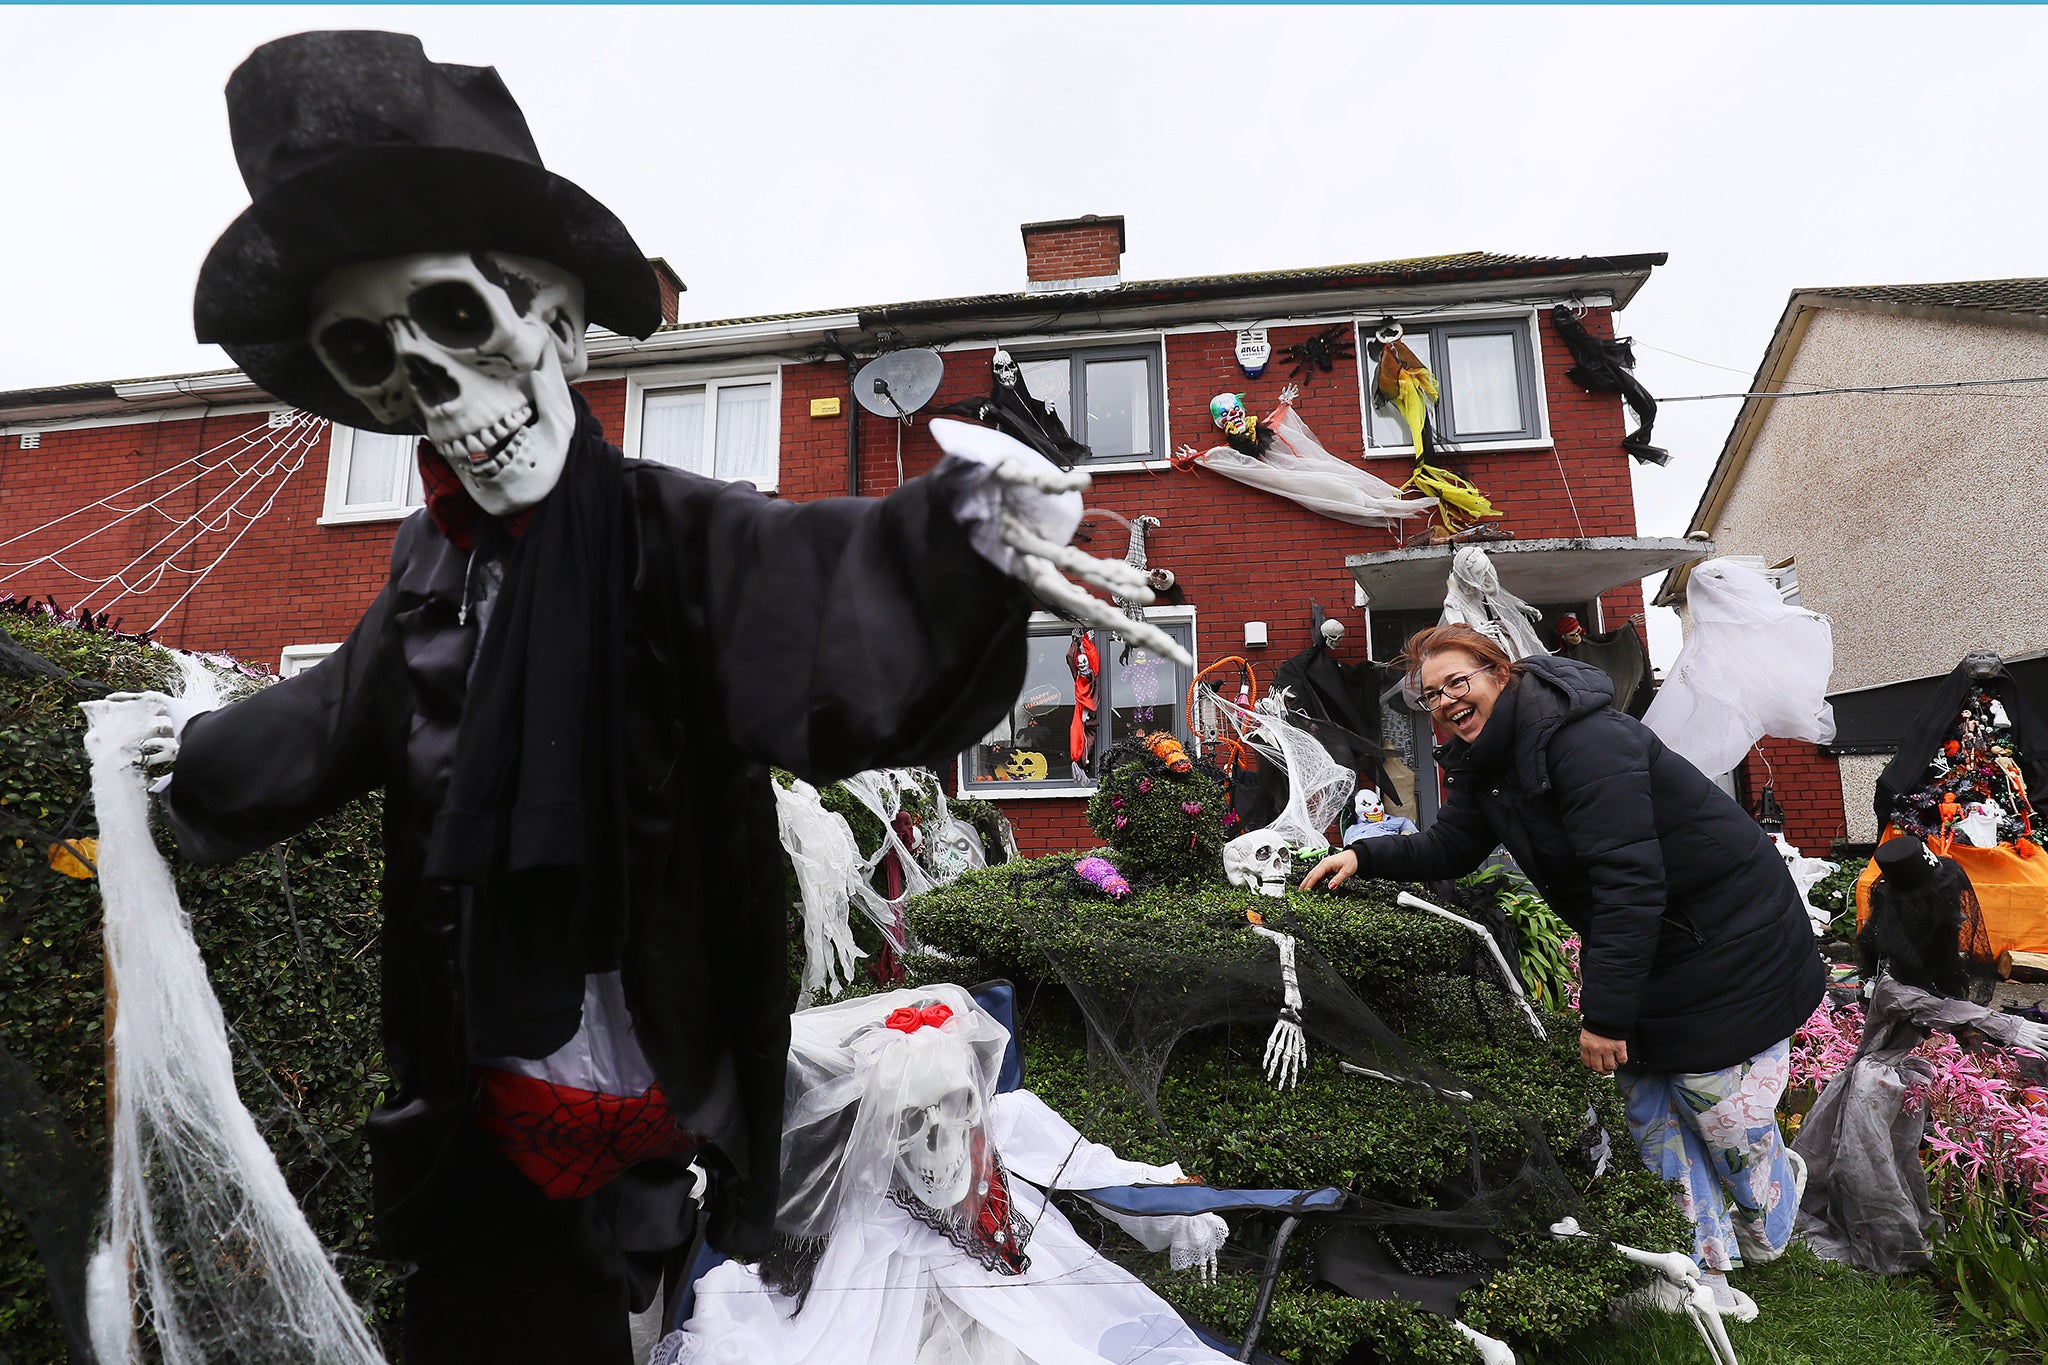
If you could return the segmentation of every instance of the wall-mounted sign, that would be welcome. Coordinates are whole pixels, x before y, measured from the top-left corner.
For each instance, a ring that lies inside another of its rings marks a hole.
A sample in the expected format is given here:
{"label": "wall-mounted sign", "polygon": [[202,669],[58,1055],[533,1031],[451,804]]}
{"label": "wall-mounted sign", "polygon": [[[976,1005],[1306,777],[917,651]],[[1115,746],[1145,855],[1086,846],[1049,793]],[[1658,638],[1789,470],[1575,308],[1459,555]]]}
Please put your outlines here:
{"label": "wall-mounted sign", "polygon": [[1236,335],[1235,353],[1237,361],[1247,377],[1255,379],[1261,375],[1271,359],[1272,348],[1266,327],[1239,330]]}
{"label": "wall-mounted sign", "polygon": [[841,414],[841,399],[837,396],[826,398],[815,398],[810,401],[810,414],[813,418],[837,416]]}

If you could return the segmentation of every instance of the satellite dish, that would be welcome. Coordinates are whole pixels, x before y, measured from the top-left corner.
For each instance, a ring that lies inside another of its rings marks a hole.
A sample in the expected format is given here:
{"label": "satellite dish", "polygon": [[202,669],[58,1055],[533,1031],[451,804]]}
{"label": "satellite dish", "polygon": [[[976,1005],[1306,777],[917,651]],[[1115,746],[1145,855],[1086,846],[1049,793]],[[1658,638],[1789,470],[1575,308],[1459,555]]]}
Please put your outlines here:
{"label": "satellite dish", "polygon": [[936,350],[913,348],[887,353],[869,362],[860,369],[854,380],[854,394],[857,401],[867,411],[885,418],[904,419],[924,406],[935,394],[943,377],[944,362]]}

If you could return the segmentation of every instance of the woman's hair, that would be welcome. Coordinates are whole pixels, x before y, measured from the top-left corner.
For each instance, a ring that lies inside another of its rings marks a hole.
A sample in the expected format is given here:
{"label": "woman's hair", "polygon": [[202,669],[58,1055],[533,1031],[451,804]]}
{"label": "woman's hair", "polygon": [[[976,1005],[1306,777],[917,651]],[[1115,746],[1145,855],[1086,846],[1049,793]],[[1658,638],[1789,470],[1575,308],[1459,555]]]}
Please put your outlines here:
{"label": "woman's hair", "polygon": [[1463,651],[1475,657],[1485,668],[1506,671],[1510,677],[1519,677],[1523,671],[1521,663],[1512,659],[1496,641],[1467,624],[1446,624],[1423,629],[1410,637],[1402,653],[1395,662],[1405,675],[1411,692],[1420,689],[1420,670],[1428,659],[1437,654],[1453,650]]}

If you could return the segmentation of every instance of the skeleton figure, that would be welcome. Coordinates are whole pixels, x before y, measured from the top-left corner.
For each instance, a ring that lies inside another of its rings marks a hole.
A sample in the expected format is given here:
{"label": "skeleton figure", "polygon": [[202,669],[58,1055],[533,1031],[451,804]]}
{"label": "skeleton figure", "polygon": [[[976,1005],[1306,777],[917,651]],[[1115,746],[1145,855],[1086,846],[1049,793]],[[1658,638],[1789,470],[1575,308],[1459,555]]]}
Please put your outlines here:
{"label": "skeleton figure", "polygon": [[[1130,538],[1124,563],[1145,574],[1148,585],[1156,593],[1162,593],[1171,588],[1174,578],[1170,570],[1147,570],[1147,531],[1163,525],[1158,518],[1148,515],[1140,515],[1129,522]],[[1115,603],[1129,620],[1140,623],[1144,621],[1143,604],[1131,599],[1117,596]],[[1126,640],[1119,661],[1127,665],[1130,661],[1131,643]]]}
{"label": "skeleton figure", "polygon": [[1454,552],[1440,624],[1467,624],[1496,641],[1513,660],[1550,652],[1533,629],[1533,623],[1541,620],[1541,611],[1503,587],[1488,555],[1476,545],[1464,545]]}
{"label": "skeleton figure", "polygon": [[1055,405],[1031,394],[1018,364],[1008,351],[999,349],[992,354],[991,388],[988,395],[945,405],[937,410],[993,425],[1067,470],[1090,456],[1090,449],[1070,436]]}
{"label": "skeleton figure", "polygon": [[902,1083],[902,1106],[897,1142],[897,1187],[931,1210],[948,1214],[965,1199],[974,1180],[971,1139],[982,1123],[982,1104],[972,1065],[972,1054],[964,1048],[926,1048],[908,1057]]}
{"label": "skeleton figure", "polygon": [[1234,838],[1224,845],[1223,861],[1226,877],[1231,885],[1256,891],[1265,896],[1280,898],[1285,896],[1292,859],[1291,849],[1284,835],[1272,829],[1260,829]]}
{"label": "skeleton figure", "polygon": [[1303,1004],[1295,960],[1295,938],[1255,923],[1251,925],[1253,932],[1274,942],[1278,947],[1281,967],[1283,1006],[1264,1050],[1264,1069],[1270,1084],[1283,1091],[1296,1085],[1305,1062],[1306,1043],[1301,1024]]}

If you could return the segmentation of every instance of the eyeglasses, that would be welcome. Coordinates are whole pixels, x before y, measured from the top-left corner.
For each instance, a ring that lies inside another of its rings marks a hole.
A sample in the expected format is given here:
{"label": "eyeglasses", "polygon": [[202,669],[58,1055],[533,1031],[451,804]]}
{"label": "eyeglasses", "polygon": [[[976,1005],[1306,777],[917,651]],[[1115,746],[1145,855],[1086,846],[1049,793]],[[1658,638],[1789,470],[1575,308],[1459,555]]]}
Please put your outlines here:
{"label": "eyeglasses", "polygon": [[1418,694],[1417,701],[1424,710],[1434,710],[1445,701],[1461,699],[1468,694],[1473,677],[1491,670],[1480,669],[1446,678],[1441,687],[1425,689]]}

